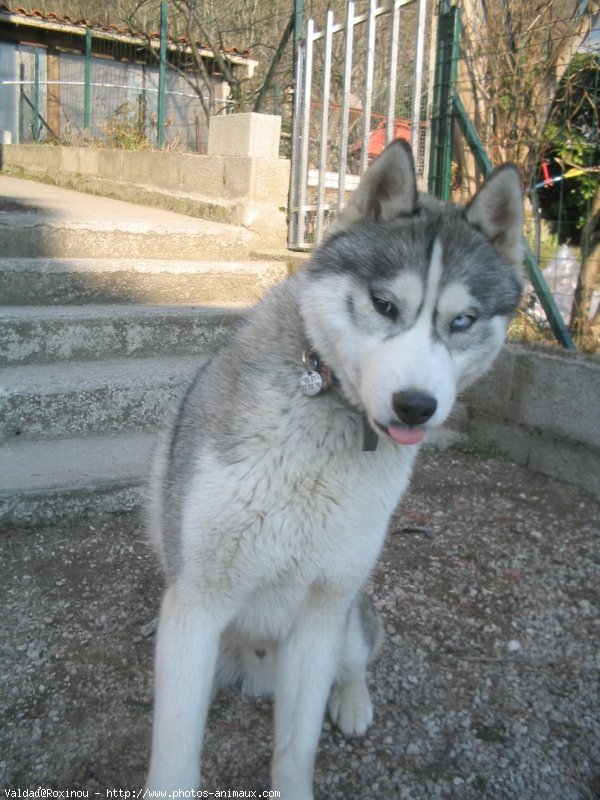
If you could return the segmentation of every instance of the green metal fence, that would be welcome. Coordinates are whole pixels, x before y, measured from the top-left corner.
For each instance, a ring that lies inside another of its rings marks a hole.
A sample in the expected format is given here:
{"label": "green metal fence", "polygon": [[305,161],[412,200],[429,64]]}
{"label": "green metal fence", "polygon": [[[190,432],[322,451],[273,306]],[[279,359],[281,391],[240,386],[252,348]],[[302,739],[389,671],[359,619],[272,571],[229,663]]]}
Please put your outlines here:
{"label": "green metal fence", "polygon": [[[591,54],[587,60],[589,74],[585,85],[578,84],[579,93],[570,93],[560,84],[544,130],[532,150],[537,153],[538,162],[530,186],[526,186],[528,217],[525,266],[532,291],[526,298],[522,319],[529,320],[532,329],[549,329],[560,344],[569,349],[575,348],[570,303],[575,301],[572,294],[566,295],[565,281],[555,280],[557,273],[564,274],[567,252],[570,269],[576,269],[578,260],[585,266],[598,237],[598,222],[592,219],[594,200],[598,204],[598,182],[600,146],[598,121],[600,65],[598,55]],[[461,39],[461,18],[459,9],[442,0],[439,9],[430,170],[429,191],[446,200],[458,189],[453,184],[458,131],[462,135],[482,179],[492,171],[493,164],[461,99],[457,77]],[[593,315],[599,299],[592,271],[582,269],[576,289],[577,276],[570,278],[569,292],[579,292],[587,302],[586,313]],[[587,202],[584,208],[579,202],[579,229],[567,215],[566,193],[577,194]],[[553,137],[564,145],[563,157],[554,159],[551,175],[543,154],[552,150]],[[551,186],[559,196],[552,209],[547,200]],[[569,169],[569,158],[577,158],[579,167]],[[571,235],[581,236],[581,246],[574,246]],[[554,117],[558,117],[558,133],[550,128]],[[566,185],[569,177],[579,178],[579,182]],[[562,125],[566,132],[563,138],[560,134]],[[570,54],[575,63],[578,54]],[[519,93],[519,85],[510,88]],[[525,53],[519,57],[535,56]]]}

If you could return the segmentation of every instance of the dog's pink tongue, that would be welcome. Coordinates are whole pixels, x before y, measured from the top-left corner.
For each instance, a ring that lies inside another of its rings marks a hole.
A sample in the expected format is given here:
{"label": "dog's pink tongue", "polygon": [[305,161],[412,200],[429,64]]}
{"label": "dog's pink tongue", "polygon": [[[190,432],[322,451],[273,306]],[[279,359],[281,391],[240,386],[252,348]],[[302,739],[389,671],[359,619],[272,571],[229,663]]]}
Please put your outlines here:
{"label": "dog's pink tongue", "polygon": [[423,438],[425,434],[425,431],[421,429],[401,428],[402,427],[389,426],[387,429],[389,435],[397,443],[405,445],[413,445],[419,443]]}

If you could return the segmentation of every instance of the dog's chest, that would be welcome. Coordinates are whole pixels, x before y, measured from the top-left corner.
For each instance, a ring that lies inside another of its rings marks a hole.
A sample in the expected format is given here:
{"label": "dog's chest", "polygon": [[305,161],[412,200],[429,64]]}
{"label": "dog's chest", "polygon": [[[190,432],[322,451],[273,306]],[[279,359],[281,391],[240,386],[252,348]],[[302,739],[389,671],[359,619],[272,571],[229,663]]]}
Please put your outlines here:
{"label": "dog's chest", "polygon": [[316,591],[350,596],[360,588],[369,575],[379,554],[389,519],[399,497],[398,475],[390,482],[388,473],[365,460],[362,464],[337,461],[337,468],[320,473],[291,475],[289,471],[271,478],[263,473],[264,488],[254,487],[253,507],[262,518],[249,528],[241,571],[249,581],[247,597],[236,616],[235,627],[250,638],[266,640],[281,638]]}
{"label": "dog's chest", "polygon": [[376,453],[364,453],[359,450],[334,452],[326,448],[302,448],[302,442],[287,442],[285,447],[256,452],[239,463],[225,464],[213,454],[205,457],[190,492],[186,517],[190,520],[185,538],[196,555],[195,562],[210,564],[213,576],[230,577],[233,571],[248,591],[262,585],[309,585],[325,576],[333,583],[355,583],[368,574],[380,549],[389,518],[408,482],[413,458],[412,454],[403,457],[395,446],[380,447]]}

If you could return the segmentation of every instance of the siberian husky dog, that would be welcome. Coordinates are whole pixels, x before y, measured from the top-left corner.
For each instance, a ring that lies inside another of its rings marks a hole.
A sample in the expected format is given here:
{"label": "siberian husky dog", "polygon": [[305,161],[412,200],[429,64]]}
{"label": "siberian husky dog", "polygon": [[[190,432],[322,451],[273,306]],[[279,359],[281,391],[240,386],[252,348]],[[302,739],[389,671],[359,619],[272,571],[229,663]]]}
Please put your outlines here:
{"label": "siberian husky dog", "polygon": [[346,736],[363,735],[374,717],[365,674],[380,637],[376,614],[364,587],[378,557],[389,520],[407,486],[417,451],[427,432],[445,422],[457,395],[492,364],[519,299],[523,201],[517,169],[509,164],[496,169],[466,208],[446,204],[417,192],[413,160],[409,146],[396,140],[374,161],[326,239],[302,269],[269,293],[210,362],[196,372],[167,428],[154,464],[149,511],[150,534],[167,576],[156,645],[154,725],[148,789],[198,789],[203,732],[211,698],[220,687],[233,681],[252,694],[274,694],[274,751],[271,769],[272,786],[284,800],[309,800],[313,795],[313,765],[325,711]]}

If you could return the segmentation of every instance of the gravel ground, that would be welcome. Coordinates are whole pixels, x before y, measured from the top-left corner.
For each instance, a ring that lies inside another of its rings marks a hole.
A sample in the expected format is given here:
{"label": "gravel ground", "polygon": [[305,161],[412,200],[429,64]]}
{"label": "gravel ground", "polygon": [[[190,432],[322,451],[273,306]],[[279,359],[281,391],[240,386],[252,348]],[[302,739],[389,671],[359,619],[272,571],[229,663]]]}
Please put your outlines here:
{"label": "gravel ground", "polygon": [[[316,799],[430,798],[552,800],[600,797],[600,718],[598,700],[598,526],[600,507],[583,491],[533,474],[488,454],[453,450],[444,453],[424,452],[410,492],[395,519],[373,583],[373,595],[385,621],[387,640],[370,676],[376,720],[365,739],[346,740],[325,721],[316,768]],[[161,580],[141,531],[139,516],[132,514],[31,531],[11,530],[0,541],[3,603],[0,624],[1,697],[0,782],[1,789],[86,789],[91,797],[143,786],[151,721],[153,622],[159,604]],[[272,741],[270,702],[245,698],[233,690],[218,696],[209,718],[203,769],[206,789],[267,789]]]}

